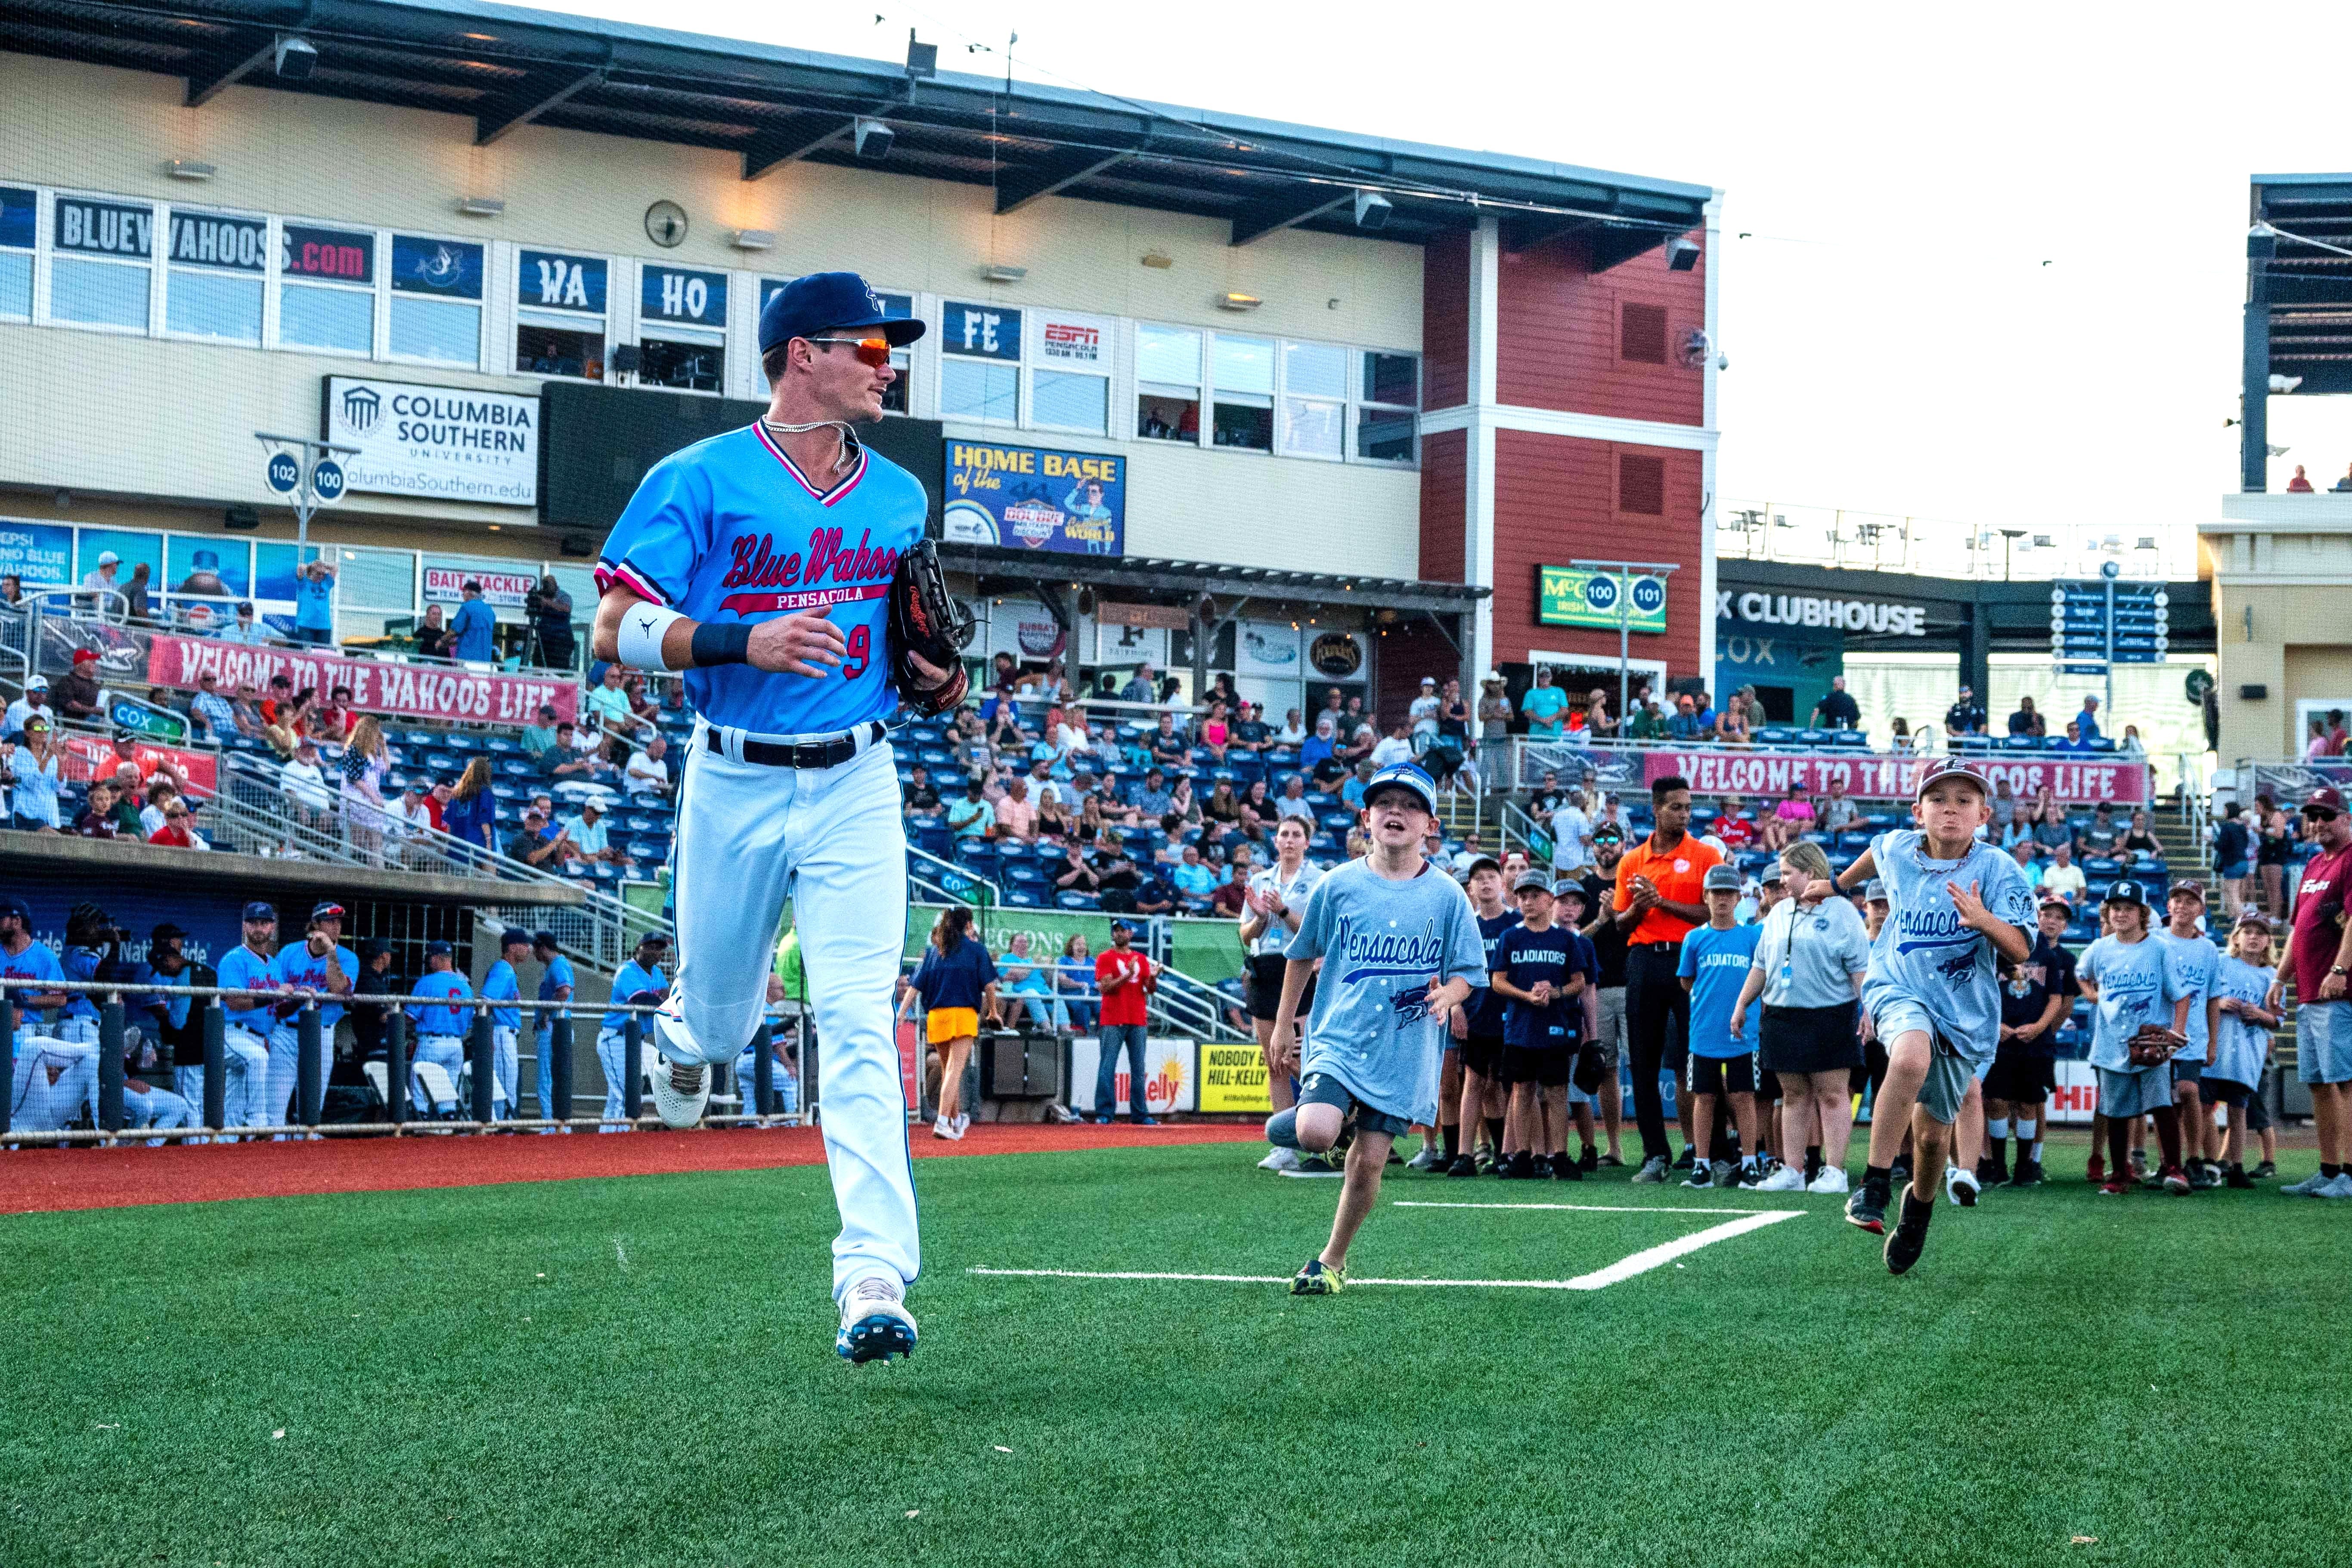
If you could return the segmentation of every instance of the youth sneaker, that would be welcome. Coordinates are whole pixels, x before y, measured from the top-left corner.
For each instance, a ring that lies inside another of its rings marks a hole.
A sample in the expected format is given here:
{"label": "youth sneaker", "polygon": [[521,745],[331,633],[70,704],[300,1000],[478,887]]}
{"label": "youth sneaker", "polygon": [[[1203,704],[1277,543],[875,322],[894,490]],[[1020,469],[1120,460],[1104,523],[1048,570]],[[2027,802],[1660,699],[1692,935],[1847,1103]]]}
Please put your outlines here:
{"label": "youth sneaker", "polygon": [[2108,1177],[2097,1189],[2100,1195],[2126,1195],[2136,1189],[2137,1185],[2126,1173],[2118,1173]]}
{"label": "youth sneaker", "polygon": [[2105,1180],[2105,1158],[2103,1152],[2095,1148],[2089,1155],[2086,1165],[2086,1180],[2094,1184],[2102,1184]]}
{"label": "youth sneaker", "polygon": [[1550,1172],[1554,1179],[1567,1181],[1581,1181],[1584,1176],[1584,1169],[1576,1159],[1564,1151],[1550,1157]]}
{"label": "youth sneaker", "polygon": [[1625,1163],[1619,1153],[1612,1152],[1601,1153],[1599,1162],[1600,1165],[1606,1167],[1622,1168]]}
{"label": "youth sneaker", "polygon": [[2352,1170],[2339,1174],[2330,1182],[2314,1191],[2310,1195],[2326,1200],[2342,1200],[2352,1199]]}
{"label": "youth sneaker", "polygon": [[1710,1166],[1711,1184],[1717,1189],[1735,1189],[1739,1184],[1739,1167],[1731,1161],[1714,1161]]}
{"label": "youth sneaker", "polygon": [[1923,1251],[1926,1237],[1934,1211],[1932,1201],[1917,1199],[1906,1190],[1904,1194],[1900,1218],[1894,1233],[1888,1236],[1884,1251],[1885,1263],[1892,1274],[1901,1275],[1916,1263]]}
{"label": "youth sneaker", "polygon": [[1908,1183],[1911,1175],[1911,1164],[1908,1158],[1898,1156],[1890,1167],[1890,1182],[1892,1186],[1899,1187]]}
{"label": "youth sneaker", "polygon": [[[1601,1163],[1598,1151],[1591,1145],[1586,1145],[1577,1162],[1581,1173],[1591,1173],[1597,1170]],[[1611,1163],[1622,1163],[1619,1161],[1611,1160]]]}
{"label": "youth sneaker", "polygon": [[1849,1180],[1846,1172],[1841,1167],[1825,1166],[1805,1188],[1808,1193],[1828,1194],[1848,1193]]}
{"label": "youth sneaker", "polygon": [[1425,1142],[1414,1157],[1406,1163],[1408,1169],[1423,1172],[1444,1168],[1447,1163],[1437,1145],[1433,1142]]}
{"label": "youth sneaker", "polygon": [[1669,1168],[1667,1161],[1662,1156],[1653,1156],[1646,1158],[1631,1180],[1632,1184],[1661,1184],[1665,1181]]}
{"label": "youth sneaker", "polygon": [[1522,1151],[1512,1157],[1513,1175],[1519,1179],[1536,1180],[1547,1179],[1549,1173],[1547,1164],[1531,1151]]}
{"label": "youth sneaker", "polygon": [[2251,1173],[2256,1180],[2273,1179],[2277,1173],[2274,1161],[2265,1159],[2260,1162]]}
{"label": "youth sneaker", "polygon": [[1874,1234],[1883,1234],[1885,1230],[1885,1213],[1889,1194],[1887,1190],[1866,1180],[1863,1186],[1853,1191],[1845,1208],[1845,1216],[1849,1224]]}
{"label": "youth sneaker", "polygon": [[1687,1189],[1708,1189],[1714,1185],[1714,1171],[1711,1165],[1704,1163],[1695,1165],[1691,1174],[1679,1184]]}
{"label": "youth sneaker", "polygon": [[663,1057],[660,1068],[651,1076],[656,1110],[666,1125],[677,1131],[694,1128],[700,1121],[709,1101],[710,1075],[705,1063],[672,1062]]}
{"label": "youth sneaker", "polygon": [[1691,1146],[1685,1144],[1673,1162],[1673,1169],[1691,1169],[1694,1163],[1694,1154]]}
{"label": "youth sneaker", "polygon": [[[2004,1184],[2011,1177],[2004,1143],[1980,1159],[1977,1174],[1980,1185]],[[2023,1160],[2024,1156],[2021,1152],[2019,1159]]]}
{"label": "youth sneaker", "polygon": [[1957,1206],[1976,1206],[1980,1192],[1980,1183],[1976,1173],[1955,1167],[1947,1167],[1945,1184],[1948,1200]]}
{"label": "youth sneaker", "polygon": [[2158,1179],[2163,1190],[2173,1195],[2187,1195],[2192,1189],[2190,1180],[2186,1171],[2179,1164],[2168,1164],[2161,1169]]}
{"label": "youth sneaker", "polygon": [[1296,1150],[1285,1147],[1276,1147],[1272,1150],[1266,1157],[1258,1163],[1257,1169],[1277,1172],[1297,1169],[1300,1163]]}
{"label": "youth sneaker", "polygon": [[1327,1266],[1318,1258],[1311,1259],[1295,1277],[1290,1288],[1290,1293],[1297,1296],[1321,1296],[1339,1293],[1345,1286],[1345,1268]]}
{"label": "youth sneaker", "polygon": [[1444,1173],[1449,1177],[1475,1177],[1479,1173],[1477,1164],[1473,1155],[1465,1152],[1457,1155],[1446,1168]]}
{"label": "youth sneaker", "polygon": [[2223,1175],[2221,1167],[2210,1162],[2200,1161],[2188,1168],[2188,1177],[2192,1189],[2198,1191],[2212,1190],[2222,1185]]}
{"label": "youth sneaker", "polygon": [[942,1116],[936,1119],[931,1135],[936,1139],[953,1141],[961,1140],[963,1135],[955,1118]]}
{"label": "youth sneaker", "polygon": [[2027,1156],[2021,1156],[2007,1184],[2013,1187],[2030,1187],[2041,1184],[2043,1180],[2041,1162]]}
{"label": "youth sneaker", "polygon": [[1330,1160],[1321,1155],[1307,1155],[1300,1158],[1296,1168],[1300,1173],[1310,1174],[1331,1173],[1335,1168]]}
{"label": "youth sneaker", "polygon": [[2150,1174],[2147,1152],[2144,1148],[2135,1148],[2128,1151],[2128,1159],[2131,1174],[2136,1179],[2145,1179]]}
{"label": "youth sneaker", "polygon": [[1809,1190],[1801,1170],[1783,1164],[1759,1180],[1742,1184],[1742,1190],[1766,1192],[1794,1192]]}
{"label": "youth sneaker", "polygon": [[2329,1184],[2331,1178],[2321,1173],[2315,1172],[2311,1175],[2300,1182],[2282,1186],[2279,1190],[2283,1195],[2306,1196],[2315,1194],[2318,1189]]}
{"label": "youth sneaker", "polygon": [[844,1296],[836,1343],[836,1353],[856,1365],[894,1356],[910,1357],[917,1345],[917,1324],[904,1304],[904,1287],[897,1279],[870,1274],[855,1281]]}
{"label": "youth sneaker", "polygon": [[2224,1184],[2231,1189],[2248,1190],[2254,1188],[2257,1184],[2253,1178],[2247,1173],[2241,1163],[2230,1167],[2224,1175]]}

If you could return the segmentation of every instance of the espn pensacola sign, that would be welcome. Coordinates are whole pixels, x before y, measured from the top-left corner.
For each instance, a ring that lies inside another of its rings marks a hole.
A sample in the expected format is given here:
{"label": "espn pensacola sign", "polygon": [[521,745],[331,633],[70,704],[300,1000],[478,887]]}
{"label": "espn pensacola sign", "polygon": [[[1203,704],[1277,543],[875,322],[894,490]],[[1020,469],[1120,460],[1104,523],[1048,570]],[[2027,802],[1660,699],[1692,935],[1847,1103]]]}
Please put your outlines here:
{"label": "espn pensacola sign", "polygon": [[[1644,785],[1667,777],[1683,777],[1696,795],[1734,795],[1766,800],[1784,796],[1792,786],[1808,795],[1822,795],[1834,783],[1854,799],[1914,800],[1919,769],[1940,759],[1855,752],[1808,752],[1762,749],[1686,751],[1658,749],[1643,753]],[[2062,804],[2141,804],[2149,799],[2149,769],[2140,761],[2120,758],[2084,761],[2063,755],[2024,753],[1970,759],[1996,783],[2007,781],[2014,797],[2029,797],[2046,785]]]}
{"label": "espn pensacola sign", "polygon": [[1625,616],[1620,604],[1621,578],[1615,574],[1548,565],[1538,568],[1538,619],[1540,624],[1616,629],[1622,624],[1635,633],[1662,634],[1666,631],[1666,584],[1663,577],[1636,574],[1630,580],[1631,614]]}
{"label": "espn pensacola sign", "polygon": [[537,504],[539,400],[535,397],[472,389],[331,375],[324,379],[326,439],[359,448],[344,461],[349,490],[518,506]]}

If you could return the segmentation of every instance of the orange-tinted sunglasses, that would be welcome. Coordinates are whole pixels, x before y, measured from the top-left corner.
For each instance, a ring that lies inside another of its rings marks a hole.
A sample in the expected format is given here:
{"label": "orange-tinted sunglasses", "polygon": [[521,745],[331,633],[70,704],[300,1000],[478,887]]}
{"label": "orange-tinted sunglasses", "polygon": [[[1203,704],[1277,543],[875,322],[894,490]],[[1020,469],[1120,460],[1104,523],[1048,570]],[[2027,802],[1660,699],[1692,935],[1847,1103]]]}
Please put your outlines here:
{"label": "orange-tinted sunglasses", "polygon": [[891,348],[887,339],[880,336],[857,339],[832,337],[812,338],[806,341],[818,343],[838,343],[852,346],[858,360],[871,367],[881,368],[888,365]]}

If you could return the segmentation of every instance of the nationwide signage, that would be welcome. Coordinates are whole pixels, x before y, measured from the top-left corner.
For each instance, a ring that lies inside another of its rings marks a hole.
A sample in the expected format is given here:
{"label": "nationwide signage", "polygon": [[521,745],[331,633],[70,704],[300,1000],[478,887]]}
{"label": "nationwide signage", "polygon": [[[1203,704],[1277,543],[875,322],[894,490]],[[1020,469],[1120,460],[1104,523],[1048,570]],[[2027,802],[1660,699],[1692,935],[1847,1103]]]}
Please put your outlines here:
{"label": "nationwide signage", "polygon": [[[1541,624],[1618,629],[1622,625],[1634,633],[1655,635],[1666,632],[1666,584],[1663,577],[1635,573],[1628,581],[1612,573],[1548,565],[1539,567],[1538,619]],[[1621,603],[1621,595],[1630,594],[1630,610]]]}
{"label": "nationwide signage", "polygon": [[530,507],[537,502],[539,399],[470,388],[330,375],[325,379],[326,439],[359,448],[343,459],[349,490]]}
{"label": "nationwide signage", "polygon": [[404,664],[228,643],[215,639],[155,635],[149,643],[146,680],[149,685],[193,690],[205,674],[215,677],[223,689],[248,684],[264,690],[275,676],[288,676],[296,690],[349,687],[356,710],[381,714],[524,726],[536,723],[541,705],[554,707],[561,721],[577,719],[579,690],[577,682],[475,671],[436,664]]}
{"label": "nationwide signage", "polygon": [[[1734,794],[1753,798],[1778,798],[1794,788],[1810,795],[1823,794],[1834,783],[1851,798],[1913,801],[1919,770],[1943,758],[1768,750],[1680,751],[1664,747],[1643,753],[1644,784],[1675,775],[1685,779],[1694,795]],[[2149,769],[2139,760],[2102,755],[2095,760],[2051,753],[1995,754],[1969,759],[1992,780],[2009,782],[2013,796],[2029,797],[2046,785],[2064,804],[2142,804],[2150,798]]]}
{"label": "nationwide signage", "polygon": [[950,493],[943,518],[944,537],[952,542],[1018,547],[1036,551],[1114,556],[1122,555],[1126,459],[1113,456],[954,440],[945,443],[946,486]]}
{"label": "nationwide signage", "polygon": [[1880,636],[1925,637],[1927,611],[1922,605],[1824,596],[1750,592],[1717,591],[1717,618],[1760,626],[1814,628]]}

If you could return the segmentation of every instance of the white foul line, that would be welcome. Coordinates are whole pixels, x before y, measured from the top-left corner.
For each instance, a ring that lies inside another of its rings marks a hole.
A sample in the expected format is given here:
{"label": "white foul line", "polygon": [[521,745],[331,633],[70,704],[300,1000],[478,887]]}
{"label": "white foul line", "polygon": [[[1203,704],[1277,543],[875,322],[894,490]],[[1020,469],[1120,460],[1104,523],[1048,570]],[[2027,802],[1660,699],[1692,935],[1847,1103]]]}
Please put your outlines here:
{"label": "white foul line", "polygon": [[[1658,1268],[1695,1250],[1805,1214],[1802,1210],[1748,1212],[1744,1216],[1639,1251],[1606,1268],[1565,1280],[1407,1279],[1358,1278],[1348,1281],[1352,1286],[1597,1290]],[[966,1272],[985,1277],[1120,1280],[1287,1284],[1287,1277],[1198,1273],[1131,1271],[1089,1271],[1047,1268],[1002,1268],[971,1267]]]}
{"label": "white foul line", "polygon": [[1767,1211],[1749,1208],[1685,1207],[1668,1205],[1590,1205],[1574,1204],[1438,1202],[1394,1200],[1391,1206],[1415,1208],[1559,1211],[1620,1213],[1653,1213],[1667,1215],[1750,1215],[1761,1213],[1793,1215],[1810,1211]]}

